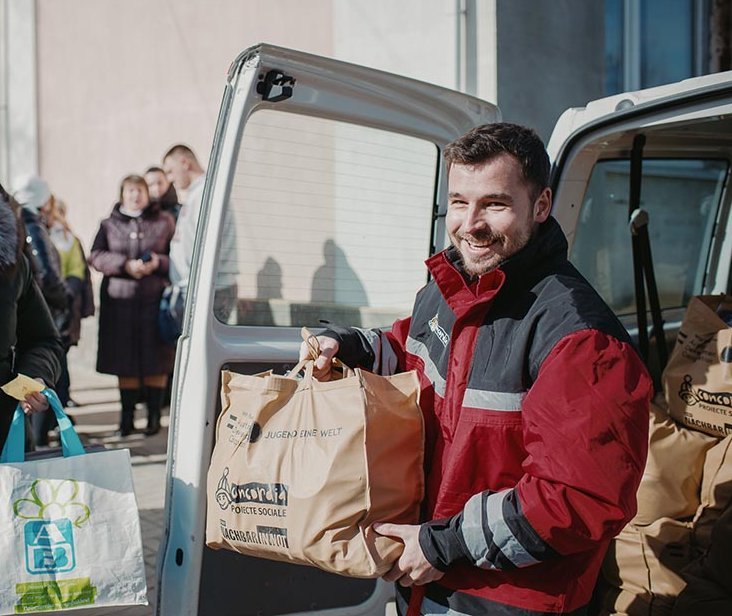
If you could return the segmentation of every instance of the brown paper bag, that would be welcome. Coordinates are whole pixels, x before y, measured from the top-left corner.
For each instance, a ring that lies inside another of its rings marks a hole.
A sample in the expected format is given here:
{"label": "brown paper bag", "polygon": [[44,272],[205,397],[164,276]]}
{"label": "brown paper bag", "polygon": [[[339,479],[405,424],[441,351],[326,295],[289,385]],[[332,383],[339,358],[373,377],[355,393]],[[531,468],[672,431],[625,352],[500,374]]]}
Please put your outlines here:
{"label": "brown paper bag", "polygon": [[671,416],[688,427],[717,436],[724,436],[732,432],[732,329],[718,315],[718,311],[732,311],[732,298],[723,295],[695,297],[691,299],[678,334],[676,343],[663,376],[663,385]]}
{"label": "brown paper bag", "polygon": [[631,523],[640,526],[648,525],[663,517],[676,519],[689,518],[695,514],[700,504],[700,489],[707,451],[718,443],[718,438],[682,426],[669,417],[666,410],[653,401],[651,405],[648,455],[644,472],[637,493],[638,510]]}
{"label": "brown paper bag", "polygon": [[670,616],[676,597],[686,587],[680,573],[693,559],[695,555],[691,545],[692,524],[666,518],[662,518],[643,528],[629,523],[611,543],[602,567],[597,594],[599,601],[599,613],[603,616],[611,614],[626,614],[630,616]]}
{"label": "brown paper bag", "polygon": [[370,527],[375,522],[416,523],[424,489],[423,470],[424,443],[422,414],[418,406],[419,381],[414,371],[384,378],[359,369],[345,372],[343,379],[322,383],[312,378],[312,360],[304,360],[294,372],[304,366],[305,376],[300,380],[268,373],[254,376],[222,372],[222,411],[217,424],[216,441],[208,474],[206,542],[211,548],[224,548],[253,556],[312,565],[324,570],[362,578],[379,577],[389,570],[404,546],[395,540],[377,535]]}
{"label": "brown paper bag", "polygon": [[700,494],[700,506],[694,518],[694,537],[695,545],[705,549],[710,546],[712,532],[714,527],[724,511],[732,507],[732,435],[721,440],[708,451],[705,458]]}

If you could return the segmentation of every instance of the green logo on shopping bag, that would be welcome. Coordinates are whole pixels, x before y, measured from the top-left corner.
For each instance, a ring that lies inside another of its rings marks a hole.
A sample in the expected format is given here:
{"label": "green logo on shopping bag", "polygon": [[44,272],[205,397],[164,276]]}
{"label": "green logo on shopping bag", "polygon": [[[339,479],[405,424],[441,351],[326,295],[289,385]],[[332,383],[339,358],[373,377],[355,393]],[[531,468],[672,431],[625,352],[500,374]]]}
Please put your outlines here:
{"label": "green logo on shopping bag", "polygon": [[15,613],[20,614],[24,613],[43,612],[93,605],[96,597],[96,588],[91,584],[91,580],[87,577],[74,579],[52,581],[20,583],[15,585],[19,599],[14,608]]}
{"label": "green logo on shopping bag", "polygon": [[88,520],[90,513],[88,506],[76,500],[78,493],[78,483],[74,480],[61,480],[39,479],[31,484],[29,497],[18,499],[13,502],[13,511],[18,518],[30,520],[24,525],[23,532],[26,570],[31,574],[53,574],[72,571],[76,565],[73,527],[79,528]]}

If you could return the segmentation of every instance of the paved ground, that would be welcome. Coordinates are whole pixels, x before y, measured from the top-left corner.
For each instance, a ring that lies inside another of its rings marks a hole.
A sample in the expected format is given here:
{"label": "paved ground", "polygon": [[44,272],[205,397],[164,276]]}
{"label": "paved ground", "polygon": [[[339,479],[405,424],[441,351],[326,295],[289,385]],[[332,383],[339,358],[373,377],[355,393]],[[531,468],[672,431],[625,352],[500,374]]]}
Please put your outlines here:
{"label": "paved ground", "polygon": [[[72,388],[72,398],[81,404],[79,408],[69,410],[77,422],[76,429],[84,443],[101,444],[108,448],[129,448],[131,456],[133,479],[139,509],[148,588],[148,598],[150,605],[118,608],[73,610],[64,613],[86,616],[99,616],[109,614],[129,616],[147,616],[153,614],[156,592],[155,571],[158,548],[163,528],[164,487],[169,414],[164,409],[162,420],[163,429],[156,436],[146,437],[142,432],[146,423],[144,406],[138,405],[134,426],[141,431],[124,438],[113,435],[119,424],[120,405],[116,378],[98,374],[93,370],[94,354],[90,346],[73,349],[69,353]],[[95,339],[93,333],[88,338]]]}

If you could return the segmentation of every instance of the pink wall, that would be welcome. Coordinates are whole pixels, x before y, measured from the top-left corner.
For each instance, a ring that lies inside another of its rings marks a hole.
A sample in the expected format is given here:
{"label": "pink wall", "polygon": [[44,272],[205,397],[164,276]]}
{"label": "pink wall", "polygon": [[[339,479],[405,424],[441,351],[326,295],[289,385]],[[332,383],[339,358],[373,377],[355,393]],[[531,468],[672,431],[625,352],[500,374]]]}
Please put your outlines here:
{"label": "pink wall", "polygon": [[39,160],[41,174],[48,180],[54,193],[67,202],[73,227],[88,249],[101,218],[107,215],[116,199],[120,179],[128,173],[141,172],[150,164],[159,164],[163,151],[176,142],[188,143],[206,164],[227,72],[230,62],[244,49],[261,41],[332,56],[332,21],[331,0],[191,0],[182,1],[164,0],[37,0]]}

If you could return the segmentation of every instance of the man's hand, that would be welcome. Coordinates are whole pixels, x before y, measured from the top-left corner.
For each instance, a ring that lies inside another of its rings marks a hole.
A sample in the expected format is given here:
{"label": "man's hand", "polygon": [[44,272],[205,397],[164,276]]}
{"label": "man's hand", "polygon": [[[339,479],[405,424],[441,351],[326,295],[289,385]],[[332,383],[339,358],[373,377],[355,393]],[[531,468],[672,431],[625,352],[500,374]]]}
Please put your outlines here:
{"label": "man's hand", "polygon": [[[20,403],[22,411],[27,414],[31,414],[44,411],[50,407],[47,398],[41,392],[34,392],[27,395],[24,400]],[[40,382],[45,389],[46,385],[43,379],[37,378],[35,380]]]}
{"label": "man's hand", "polygon": [[[314,362],[313,377],[320,381],[329,381],[332,377],[332,360],[336,355],[339,348],[339,343],[334,339],[324,336],[316,337],[319,348],[319,354]],[[314,341],[310,338],[310,344],[305,340],[301,345],[299,355],[299,359],[312,358],[311,347]]]}
{"label": "man's hand", "polygon": [[419,544],[419,525],[408,525],[384,523],[375,523],[372,528],[379,534],[399,539],[404,543],[404,551],[391,569],[383,577],[384,581],[397,582],[402,586],[423,585],[442,578],[444,573],[433,567],[426,559]]}

